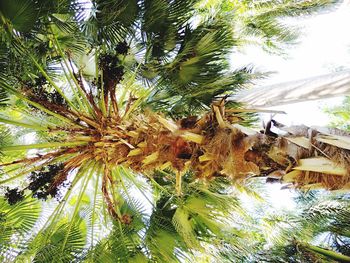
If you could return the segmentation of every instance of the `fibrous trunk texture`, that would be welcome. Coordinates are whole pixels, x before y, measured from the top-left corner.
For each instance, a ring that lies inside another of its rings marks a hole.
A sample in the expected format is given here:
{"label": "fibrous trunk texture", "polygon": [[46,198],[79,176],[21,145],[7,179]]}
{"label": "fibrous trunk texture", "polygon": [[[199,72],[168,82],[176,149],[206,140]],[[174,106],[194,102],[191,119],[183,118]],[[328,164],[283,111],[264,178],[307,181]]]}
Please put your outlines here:
{"label": "fibrous trunk texture", "polygon": [[201,118],[189,117],[181,120],[176,123],[154,114],[140,116],[133,120],[131,125],[126,128],[128,136],[126,144],[112,152],[109,158],[111,162],[123,162],[133,169],[139,171],[145,171],[160,168],[172,167],[180,174],[189,169],[196,173],[197,177],[209,180],[217,176],[226,176],[236,180],[244,180],[252,176],[267,176],[267,181],[279,180],[290,184],[294,187],[311,189],[322,188],[332,190],[350,187],[350,139],[349,134],[333,129],[309,128],[305,126],[285,127],[276,122],[272,121],[281,130],[281,135],[266,130],[258,132],[230,122],[230,118],[222,107],[213,106],[213,112],[207,114]]}
{"label": "fibrous trunk texture", "polygon": [[[114,209],[115,205],[108,191],[116,185],[111,176],[111,168],[120,165],[124,166],[148,176],[156,169],[171,169],[175,171],[176,181],[176,195],[182,195],[181,180],[183,174],[188,171],[192,171],[198,179],[209,180],[219,176],[225,176],[238,183],[255,176],[265,176],[267,182],[281,181],[289,184],[286,186],[307,189],[323,188],[331,190],[350,189],[350,135],[335,129],[309,128],[305,126],[285,127],[273,120],[269,124],[265,130],[259,131],[244,127],[235,122],[234,110],[225,110],[223,103],[212,104],[212,110],[201,117],[192,116],[176,121],[171,120],[157,113],[146,111],[142,113],[135,111],[129,115],[105,117],[101,116],[97,121],[83,116],[79,118],[80,128],[69,129],[65,128],[69,135],[67,142],[59,143],[63,148],[38,157],[22,159],[5,165],[41,162],[41,168],[44,164],[56,163],[55,159],[65,155],[70,156],[63,164],[56,175],[50,170],[42,170],[43,174],[50,173],[51,178],[45,187],[39,185],[35,189],[45,189],[40,195],[46,198],[48,194],[56,193],[59,186],[64,183],[70,171],[78,168],[84,164],[92,161],[100,164],[104,171],[102,175],[102,191],[110,213],[115,218],[121,220]],[[269,129],[272,125],[279,129],[278,133],[273,132]]]}

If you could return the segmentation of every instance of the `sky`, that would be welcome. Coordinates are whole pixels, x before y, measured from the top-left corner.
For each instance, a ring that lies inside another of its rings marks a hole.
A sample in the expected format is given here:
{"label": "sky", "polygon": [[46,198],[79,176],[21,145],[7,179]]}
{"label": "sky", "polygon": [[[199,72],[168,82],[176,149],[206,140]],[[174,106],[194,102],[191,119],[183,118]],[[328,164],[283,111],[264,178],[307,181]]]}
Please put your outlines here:
{"label": "sky", "polygon": [[293,18],[286,21],[286,23],[299,28],[301,33],[297,43],[293,46],[288,46],[284,56],[268,54],[260,48],[253,46],[248,47],[241,52],[233,55],[232,65],[237,66],[249,64],[253,64],[256,69],[260,71],[274,71],[275,73],[261,83],[267,85],[300,79],[329,73],[343,67],[349,68],[350,64],[350,34],[348,33],[350,22],[350,1],[346,1],[337,8],[336,10],[311,16]]}
{"label": "sky", "polygon": [[[350,1],[346,0],[335,10],[329,12],[315,15],[306,18],[302,17],[291,19],[285,22],[291,25],[296,26],[300,29],[301,34],[296,45],[289,47],[284,56],[268,54],[257,47],[252,46],[247,48],[241,53],[236,53],[232,55],[232,66],[237,67],[249,64],[254,65],[257,71],[268,72],[275,72],[271,76],[257,85],[267,85],[286,82],[330,73],[338,70],[350,68],[350,35],[349,31],[350,19]],[[280,110],[285,111],[287,115],[280,115],[274,118],[288,125],[304,124],[310,126],[318,125],[323,126],[329,124],[329,116],[323,112],[323,108],[339,105],[343,99],[339,97],[321,100],[280,106],[269,108],[275,110]],[[270,118],[270,115],[263,118]]]}

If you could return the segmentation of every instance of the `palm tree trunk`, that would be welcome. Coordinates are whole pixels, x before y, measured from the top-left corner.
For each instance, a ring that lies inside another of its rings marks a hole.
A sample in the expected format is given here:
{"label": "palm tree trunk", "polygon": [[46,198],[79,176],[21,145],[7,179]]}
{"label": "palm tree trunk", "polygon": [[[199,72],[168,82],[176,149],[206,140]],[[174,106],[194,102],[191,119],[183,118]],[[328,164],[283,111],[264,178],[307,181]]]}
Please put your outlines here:
{"label": "palm tree trunk", "polygon": [[[214,106],[214,111],[197,120],[190,123],[190,118],[183,119],[175,123],[158,115],[148,117],[148,124],[138,124],[141,127],[129,132],[134,134],[127,143],[137,147],[127,152],[127,162],[132,169],[140,171],[150,170],[157,168],[171,167],[181,173],[190,168],[200,177],[207,180],[217,176],[227,176],[235,180],[244,180],[253,176],[266,176],[269,181],[279,180],[286,183],[290,186],[306,189],[324,188],[329,190],[346,189],[350,188],[350,137],[347,133],[334,129],[309,128],[305,126],[286,127],[274,121],[270,125],[276,125],[285,135],[275,134],[268,129],[258,132],[235,123],[229,123],[229,111],[220,110]],[[179,182],[181,177],[177,176]]]}

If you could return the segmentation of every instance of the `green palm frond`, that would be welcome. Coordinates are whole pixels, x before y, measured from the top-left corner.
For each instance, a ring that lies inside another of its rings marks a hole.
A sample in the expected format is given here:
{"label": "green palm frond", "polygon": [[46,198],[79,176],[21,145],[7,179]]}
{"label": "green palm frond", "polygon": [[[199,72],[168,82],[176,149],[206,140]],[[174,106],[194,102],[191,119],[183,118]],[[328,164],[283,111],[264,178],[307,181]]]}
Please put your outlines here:
{"label": "green palm frond", "polygon": [[150,217],[149,226],[146,233],[145,242],[151,256],[156,262],[162,262],[166,261],[175,262],[179,261],[179,258],[186,258],[186,253],[187,249],[183,240],[178,234],[172,223],[172,216],[174,215],[175,209],[169,210],[162,209],[165,204],[166,206],[166,199],[157,202],[157,206]]}
{"label": "green palm frond", "polygon": [[[135,198],[130,195],[129,188],[126,184],[125,187],[120,192],[120,194],[116,194],[119,205],[119,212],[122,218],[125,222],[124,224],[116,223],[113,224],[113,229],[109,235],[101,240],[88,251],[84,257],[84,261],[91,262],[132,262],[143,259],[144,261],[146,259],[145,255],[140,251],[143,245],[142,240],[142,234],[143,230],[146,226],[144,221],[145,219],[145,214],[143,211],[143,205]],[[117,169],[116,173],[123,173],[122,169]],[[125,183],[121,181],[123,185]]]}
{"label": "green palm frond", "polygon": [[[184,36],[184,40],[181,45],[177,54],[171,62],[164,65],[164,67],[158,66],[161,78],[158,81],[155,92],[151,97],[148,103],[153,104],[156,109],[166,109],[173,114],[195,114],[198,110],[208,106],[216,97],[239,89],[253,78],[250,68],[244,68],[235,72],[229,72],[229,66],[226,61],[228,54],[235,43],[231,30],[226,24],[220,23],[209,23],[202,25],[195,29],[187,27]],[[181,109],[182,112],[177,112]]]}
{"label": "green palm frond", "polygon": [[303,216],[305,219],[305,225],[307,221],[316,222],[318,223],[314,228],[314,233],[322,233],[329,232],[333,235],[337,235],[342,236],[346,238],[350,238],[350,225],[347,219],[350,215],[350,209],[349,204],[347,200],[326,200],[326,201],[315,204],[308,210],[304,212]]}
{"label": "green palm frond", "polygon": [[275,1],[271,1],[251,2],[249,6],[258,10],[259,15],[262,16],[274,18],[278,17],[297,16],[306,15],[311,14],[321,9],[325,10],[328,7],[334,7],[333,3],[339,3],[339,1],[329,0],[307,1],[299,1],[285,0],[280,2],[282,3],[276,7]]}
{"label": "green palm frond", "polygon": [[345,130],[350,130],[349,119],[350,121],[350,97],[348,96],[349,97],[345,97],[341,105],[333,107],[328,108],[325,110],[332,120],[331,124],[332,124],[333,127],[341,128]]}
{"label": "green palm frond", "polygon": [[[7,259],[12,261],[17,255],[27,247],[27,242],[31,235],[31,231],[39,219],[41,207],[37,200],[24,200],[14,205],[10,205],[5,199],[1,198],[0,201],[0,257],[3,260]],[[7,196],[8,200],[14,200],[17,198],[21,198],[21,193],[15,188],[11,191],[7,190],[8,195]]]}
{"label": "green palm frond", "polygon": [[[335,194],[325,196],[324,193],[308,193],[307,197],[301,196],[298,197],[298,203],[302,209],[299,214],[294,213],[274,215],[264,219],[270,230],[268,234],[270,237],[272,230],[275,234],[274,239],[268,250],[262,248],[256,257],[256,262],[283,262],[293,260],[296,262],[313,262],[318,259],[321,262],[338,262],[338,258],[349,256],[348,243],[349,233],[349,224],[347,219],[349,216],[349,208],[348,197]],[[309,244],[318,244],[316,247]]]}
{"label": "green palm frond", "polygon": [[3,147],[8,146],[12,144],[13,140],[11,132],[8,128],[3,125],[0,125],[0,160],[2,156],[3,155],[2,150]]}
{"label": "green palm frond", "polygon": [[[86,240],[86,227],[83,220],[74,220],[73,227],[69,226],[73,223],[63,221],[57,223],[54,230],[49,234],[45,231],[38,235],[30,245],[29,249],[26,253],[31,255],[33,258],[33,262],[73,262],[82,255]],[[66,235],[68,238],[66,241]]]}
{"label": "green palm frond", "polygon": [[90,12],[90,16],[88,20],[83,22],[83,30],[86,35],[92,38],[92,42],[99,45],[104,45],[112,49],[116,46],[117,43],[122,41],[126,38],[127,34],[132,32],[135,21],[138,17],[139,11],[139,7],[136,0],[129,1],[123,0],[114,1],[108,0],[97,0],[92,2],[93,7]]}
{"label": "green palm frond", "polygon": [[1,107],[5,107],[9,104],[7,104],[8,100],[8,96],[6,92],[5,91],[0,89],[0,109]]}
{"label": "green palm frond", "polygon": [[254,38],[259,39],[262,35],[263,37],[261,41],[263,45],[265,50],[269,52],[276,52],[276,50],[282,52],[284,47],[281,43],[286,44],[284,43],[291,44],[295,43],[299,35],[298,29],[291,26],[286,26],[279,22],[275,20],[270,18],[266,19],[262,19],[259,17],[253,17],[251,18],[247,18],[246,23],[243,34],[250,35]]}
{"label": "green palm frond", "polygon": [[215,0],[211,1],[203,1],[197,6],[203,17],[214,16],[229,22],[233,27],[236,35],[240,40],[240,45],[250,43],[256,44],[263,47],[263,49],[269,52],[275,52],[283,53],[286,44],[295,44],[299,31],[299,29],[286,24],[283,19],[287,17],[310,15],[319,11],[328,10],[340,1],[325,0],[309,1],[295,1],[291,0],[275,1],[230,1]]}
{"label": "green palm frond", "polygon": [[38,11],[39,11],[37,7],[34,3],[34,1],[28,0],[17,0],[13,1],[2,1],[0,5],[1,14],[10,20],[15,29],[22,32],[29,32],[34,26],[38,18]]}
{"label": "green palm frond", "polygon": [[143,37],[147,47],[146,56],[146,61],[151,63],[153,59],[159,59],[170,54],[168,53],[175,49],[177,44],[181,41],[183,32],[187,24],[189,19],[193,13],[193,5],[197,0],[174,1],[154,0],[144,1],[143,10],[143,14],[142,29],[144,33]]}
{"label": "green palm frond", "polygon": [[49,23],[48,17],[56,18],[60,14],[68,14],[75,15],[79,16],[82,11],[82,5],[78,1],[66,0],[61,0],[53,2],[48,1],[22,0],[16,0],[9,2],[3,2],[0,4],[0,8],[2,19],[2,23],[6,24],[9,21],[15,30],[29,39],[35,39],[38,32],[44,34],[43,31]]}
{"label": "green palm frond", "polygon": [[131,226],[123,226],[123,227],[115,225],[108,237],[99,242],[94,248],[94,249],[88,252],[84,260],[87,262],[133,262],[134,258],[140,257],[146,259],[141,250],[140,243],[141,245],[140,238],[137,232],[138,230]]}

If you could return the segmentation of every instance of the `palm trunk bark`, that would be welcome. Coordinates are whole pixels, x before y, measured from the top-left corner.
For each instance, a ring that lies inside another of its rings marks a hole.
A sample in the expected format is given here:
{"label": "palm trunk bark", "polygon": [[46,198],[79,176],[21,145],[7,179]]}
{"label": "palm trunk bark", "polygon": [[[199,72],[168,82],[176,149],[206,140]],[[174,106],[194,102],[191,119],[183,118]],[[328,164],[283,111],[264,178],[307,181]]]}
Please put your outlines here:
{"label": "palm trunk bark", "polygon": [[[197,120],[183,119],[176,123],[154,114],[147,117],[147,121],[135,121],[139,126],[129,132],[128,144],[135,148],[126,151],[126,163],[133,169],[140,172],[157,168],[171,167],[180,174],[189,169],[195,172],[198,177],[208,180],[217,176],[227,176],[235,180],[241,181],[253,176],[267,176],[271,181],[278,180],[287,183],[291,186],[306,189],[323,188],[331,190],[350,188],[350,137],[347,133],[334,129],[309,128],[305,126],[285,127],[275,121],[271,121],[281,129],[282,135],[275,134],[268,129],[258,132],[234,123],[230,123],[226,112],[214,107],[212,112]],[[118,156],[113,152],[112,156]],[[191,120],[193,124],[188,124]]]}

